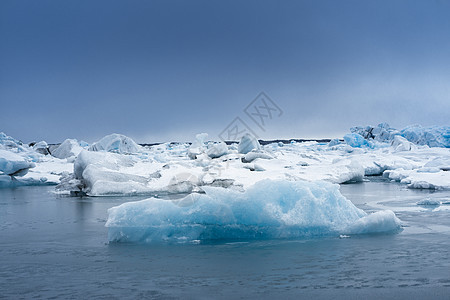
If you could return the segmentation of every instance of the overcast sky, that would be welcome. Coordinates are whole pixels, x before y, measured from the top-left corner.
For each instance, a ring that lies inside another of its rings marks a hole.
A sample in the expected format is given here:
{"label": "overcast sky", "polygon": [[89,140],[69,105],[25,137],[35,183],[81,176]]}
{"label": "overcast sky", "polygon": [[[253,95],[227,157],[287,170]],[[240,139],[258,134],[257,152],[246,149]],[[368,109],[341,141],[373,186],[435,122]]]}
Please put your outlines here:
{"label": "overcast sky", "polygon": [[[0,131],[26,142],[37,140],[59,142],[69,137],[92,142],[109,133],[124,133],[139,142],[190,141],[198,132],[207,132],[213,140],[235,117],[239,117],[262,138],[308,138],[341,137],[353,126],[386,122],[397,128],[416,123],[424,125],[450,125],[450,1],[334,1],[162,1],[41,1],[1,0],[0,6]],[[284,113],[267,122],[263,131],[244,113],[244,109],[261,91],[265,92]]]}

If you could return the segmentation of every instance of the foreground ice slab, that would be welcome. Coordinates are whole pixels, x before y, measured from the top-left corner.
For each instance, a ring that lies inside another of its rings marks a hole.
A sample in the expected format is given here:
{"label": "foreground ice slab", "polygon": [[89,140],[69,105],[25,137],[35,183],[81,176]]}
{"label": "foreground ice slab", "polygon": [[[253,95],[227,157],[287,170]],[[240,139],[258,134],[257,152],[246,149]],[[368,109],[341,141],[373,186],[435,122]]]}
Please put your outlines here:
{"label": "foreground ice slab", "polygon": [[166,241],[185,242],[200,240],[235,239],[303,238],[317,236],[335,236],[342,234],[392,233],[400,230],[400,220],[390,211],[382,211],[369,215],[357,208],[348,200],[340,194],[338,185],[325,182],[311,182],[301,181],[293,182],[264,180],[256,184],[243,193],[227,189],[209,187],[205,188],[206,194],[192,194],[183,199],[174,201],[152,198],[147,200],[126,203],[108,210],[109,217],[105,226],[108,227],[109,242],[142,242],[146,243]]}

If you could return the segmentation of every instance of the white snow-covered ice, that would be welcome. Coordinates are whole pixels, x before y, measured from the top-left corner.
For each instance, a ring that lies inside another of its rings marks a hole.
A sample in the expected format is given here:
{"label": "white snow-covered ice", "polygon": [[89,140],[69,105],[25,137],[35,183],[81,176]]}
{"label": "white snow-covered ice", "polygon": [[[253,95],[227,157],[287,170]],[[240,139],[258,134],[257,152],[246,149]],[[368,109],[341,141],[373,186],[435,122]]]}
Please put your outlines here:
{"label": "white snow-covered ice", "polygon": [[[178,182],[179,174],[190,174],[198,178],[193,190],[200,190],[206,186],[224,186],[237,190],[243,190],[264,179],[297,181],[302,180],[312,181],[321,180],[337,183],[357,182],[363,180],[363,176],[381,175],[392,180],[406,184],[409,188],[432,189],[450,189],[450,149],[443,147],[432,147],[415,143],[400,135],[401,131],[390,128],[388,124],[381,124],[377,127],[359,127],[352,129],[353,133],[346,135],[343,143],[337,140],[327,144],[312,142],[282,144],[274,143],[262,146],[253,136],[244,136],[239,143],[230,145],[220,142],[210,142],[207,134],[198,134],[193,144],[163,144],[147,147],[138,146],[131,138],[115,134],[107,136],[90,146],[72,139],[66,140],[56,148],[49,147],[52,155],[44,155],[38,152],[44,145],[30,147],[4,134],[0,134],[0,149],[21,157],[14,160],[23,164],[35,163],[35,167],[23,168],[29,172],[17,180],[34,179],[29,183],[61,184],[61,175],[66,183],[76,178],[76,187],[88,195],[97,196],[172,193],[174,184],[182,187],[184,182]],[[442,129],[434,129],[433,139],[443,141],[446,137],[446,130]],[[58,190],[70,192],[71,185],[59,185]],[[10,161],[4,153],[2,159],[5,166]],[[13,172],[7,170],[1,172],[7,175]],[[443,136],[437,136],[435,132],[441,132]]]}
{"label": "white snow-covered ice", "polygon": [[[58,146],[40,142],[31,147],[0,132],[0,187],[55,184],[59,193],[94,196],[148,195],[153,198],[135,203],[127,203],[110,210],[108,225],[111,241],[136,241],[174,239],[256,238],[260,237],[285,238],[313,235],[348,235],[394,231],[401,224],[392,212],[382,211],[367,215],[340,195],[337,184],[359,182],[366,176],[378,175],[415,189],[450,190],[450,150],[445,143],[449,135],[444,127],[409,127],[405,130],[394,130],[384,123],[376,127],[356,127],[341,140],[334,140],[329,143],[307,142],[274,143],[262,145],[252,136],[246,135],[238,142],[228,145],[223,142],[210,141],[207,134],[198,134],[193,143],[167,143],[150,146],[139,146],[132,139],[122,135],[112,134],[91,145],[69,138]],[[190,194],[186,199],[174,194]]]}
{"label": "white snow-covered ice", "polygon": [[120,134],[112,134],[107,136],[106,136],[90,146],[89,149],[91,151],[102,151],[113,152],[122,154],[126,154],[135,153],[139,152],[141,148],[135,141],[128,137]]}

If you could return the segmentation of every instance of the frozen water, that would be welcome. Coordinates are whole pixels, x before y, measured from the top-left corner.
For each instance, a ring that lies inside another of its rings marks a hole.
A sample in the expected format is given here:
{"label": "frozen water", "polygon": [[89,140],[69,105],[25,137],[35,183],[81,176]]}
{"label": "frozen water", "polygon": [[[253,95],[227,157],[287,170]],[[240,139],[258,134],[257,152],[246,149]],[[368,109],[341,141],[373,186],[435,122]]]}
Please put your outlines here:
{"label": "frozen water", "polygon": [[381,142],[391,142],[396,136],[401,135],[409,141],[418,145],[427,145],[431,147],[443,147],[450,148],[450,126],[435,126],[423,127],[419,125],[412,125],[405,128],[400,131],[390,127],[387,123],[382,123],[375,127],[368,126],[364,127],[359,127],[361,126],[351,128],[351,132],[358,134],[369,140],[373,140]]}
{"label": "frozen water", "polygon": [[246,154],[251,151],[253,150],[257,150],[261,149],[261,145],[260,145],[258,140],[253,136],[249,134],[245,134],[241,139],[238,145],[238,152],[242,154]]}
{"label": "frozen water", "polygon": [[26,160],[21,156],[17,154],[10,151],[0,149],[0,172],[5,175],[14,176],[23,176],[27,174],[29,169],[35,167],[35,164]]}
{"label": "frozen water", "polygon": [[48,150],[48,146],[47,142],[43,141],[41,141],[33,145],[33,150],[39,153],[44,155],[48,155],[49,154]]}
{"label": "frozen water", "polygon": [[209,145],[207,152],[206,150],[207,155],[211,158],[218,158],[228,153],[228,146],[223,142],[219,142],[221,143],[216,143]]}
{"label": "frozen water", "polygon": [[256,159],[272,159],[273,157],[267,153],[263,151],[259,150],[253,150],[244,155],[244,162],[251,162]]}
{"label": "frozen water", "polygon": [[208,133],[200,133],[196,135],[196,139],[195,140],[188,149],[187,152],[188,156],[192,159],[195,159],[203,153],[205,152],[206,148],[205,143],[208,137]]}
{"label": "frozen water", "polygon": [[126,203],[110,209],[107,223],[109,240],[119,242],[140,242],[185,241],[227,239],[256,239],[295,238],[336,235],[340,233],[355,234],[385,232],[397,232],[400,228],[400,222],[392,212],[380,212],[368,216],[340,194],[338,185],[325,182],[313,182],[300,181],[294,182],[265,180],[256,184],[243,193],[221,188],[204,187],[206,194],[189,194],[190,206],[179,206],[176,202],[154,198],[135,202]]}
{"label": "frozen water", "polygon": [[9,150],[17,152],[22,152],[27,151],[25,146],[24,146],[22,142],[11,137],[2,132],[0,132],[0,149]]}
{"label": "frozen water", "polygon": [[347,134],[344,136],[344,140],[349,146],[359,148],[363,146],[368,146],[369,144],[367,140],[362,136],[360,134],[354,133],[350,133],[352,134]]}
{"label": "frozen water", "polygon": [[405,128],[400,131],[401,135],[410,141],[416,144],[421,145],[427,145],[431,147],[443,147],[450,148],[450,126],[437,126],[423,127],[419,125],[413,125]]}
{"label": "frozen water", "polygon": [[417,149],[416,145],[410,142],[405,138],[401,136],[395,135],[397,136],[394,136],[391,142],[391,146],[393,147],[395,151],[409,151]]}
{"label": "frozen water", "polygon": [[89,147],[89,151],[104,151],[125,154],[127,154],[140,152],[141,147],[137,144],[130,138],[126,136],[119,134],[112,134],[107,136],[106,136],[97,142],[93,144]]}
{"label": "frozen water", "polygon": [[63,143],[51,152],[51,155],[57,158],[64,159],[65,159],[77,156],[83,149],[80,145],[76,139],[66,139]]}
{"label": "frozen water", "polygon": [[[328,145],[314,142],[292,143],[286,144],[274,143],[262,146],[253,136],[244,136],[239,145],[235,144],[228,146],[223,143],[206,142],[208,135],[198,134],[193,144],[179,144],[169,143],[146,147],[140,147],[136,153],[128,153],[135,150],[127,149],[126,137],[114,135],[105,138],[105,142],[95,144],[91,149],[104,144],[113,153],[106,151],[87,151],[82,158],[75,160],[83,148],[76,140],[66,140],[56,149],[50,149],[52,155],[60,157],[44,156],[32,148],[4,134],[0,135],[0,148],[20,156],[24,160],[37,164],[23,178],[35,183],[45,178],[47,183],[59,184],[65,172],[73,173],[72,178],[80,182],[84,193],[97,196],[106,195],[171,193],[169,186],[174,178],[183,173],[190,173],[198,179],[193,190],[201,190],[203,186],[215,185],[224,186],[238,190],[243,190],[264,179],[297,181],[302,180],[314,181],[323,180],[334,183],[361,182],[365,175],[381,175],[406,185],[410,188],[438,190],[450,188],[450,149],[442,147],[430,147],[409,142],[386,124],[373,128],[365,128],[364,132],[379,136],[384,130],[394,135],[389,142],[380,142],[375,139],[367,140],[355,132],[346,136],[346,143],[336,142]],[[78,192],[79,183],[74,185],[64,184],[58,188],[74,186]]]}
{"label": "frozen water", "polygon": [[426,199],[421,200],[416,203],[417,205],[426,206],[437,206],[441,205],[441,202],[439,200],[435,199],[426,198]]}

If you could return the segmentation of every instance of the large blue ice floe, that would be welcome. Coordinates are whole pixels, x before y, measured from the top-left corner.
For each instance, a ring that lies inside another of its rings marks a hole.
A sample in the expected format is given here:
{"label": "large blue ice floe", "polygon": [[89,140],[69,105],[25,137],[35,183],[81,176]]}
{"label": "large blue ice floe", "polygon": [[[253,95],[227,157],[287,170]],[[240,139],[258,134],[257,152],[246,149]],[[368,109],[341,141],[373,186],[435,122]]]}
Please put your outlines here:
{"label": "large blue ice floe", "polygon": [[137,242],[144,243],[165,242],[185,242],[203,240],[242,239],[286,239],[307,238],[319,236],[334,236],[345,234],[392,233],[402,230],[400,221],[392,211],[381,211],[368,215],[339,193],[339,185],[321,181],[314,182],[300,181],[280,181],[264,180],[255,184],[244,193],[222,188],[204,187],[206,194],[192,194],[180,200],[167,200],[152,198],[146,200],[125,203],[108,210],[108,219],[105,226],[108,227],[108,237],[110,242]]}

